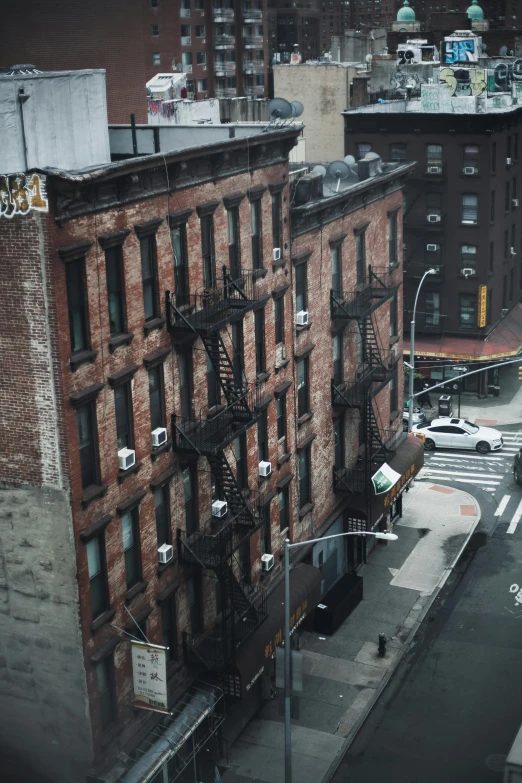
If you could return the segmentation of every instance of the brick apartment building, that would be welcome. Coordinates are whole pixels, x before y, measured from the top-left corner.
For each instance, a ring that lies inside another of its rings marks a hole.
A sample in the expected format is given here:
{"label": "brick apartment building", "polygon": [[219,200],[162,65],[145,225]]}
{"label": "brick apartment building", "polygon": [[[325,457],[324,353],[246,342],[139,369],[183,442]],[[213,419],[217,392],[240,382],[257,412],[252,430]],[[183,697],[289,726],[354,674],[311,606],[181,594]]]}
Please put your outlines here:
{"label": "brick apartment building", "polygon": [[[185,781],[185,766],[205,781],[213,780],[213,765],[259,706],[273,676],[273,652],[282,639],[282,542],[387,524],[400,510],[400,496],[422,464],[422,443],[402,434],[401,243],[402,188],[412,165],[391,164],[343,182],[338,192],[332,179],[289,172],[288,156],[300,127],[222,126],[169,129],[169,148],[134,158],[129,129],[111,132],[111,145],[121,132],[120,161],[61,170],[45,157],[46,121],[28,126],[27,154],[33,155],[32,136],[38,129],[40,164],[21,172],[10,166],[0,178],[2,353],[7,368],[1,393],[0,523],[1,563],[0,707],[4,716],[0,741],[54,781]],[[364,543],[350,548],[312,545],[292,563],[291,612],[297,628],[340,575],[355,570],[365,557]],[[129,635],[168,648],[168,715],[135,707]],[[389,493],[372,497],[369,479],[386,460],[402,477]],[[35,95],[34,76],[25,78],[26,109]]]}
{"label": "brick apartment building", "polygon": [[26,0],[18,6],[12,5],[3,11],[4,44],[0,56],[0,68],[22,63],[31,63],[41,70],[54,71],[102,68],[107,71],[107,98],[110,123],[129,123],[129,114],[134,113],[138,122],[147,123],[147,111],[145,85],[154,75],[181,68],[187,75],[187,91],[198,98],[246,96],[262,97],[267,95],[267,47],[264,26],[266,18],[266,0],[175,0],[117,0],[109,5],[98,0],[90,2],[43,4],[35,0]]}

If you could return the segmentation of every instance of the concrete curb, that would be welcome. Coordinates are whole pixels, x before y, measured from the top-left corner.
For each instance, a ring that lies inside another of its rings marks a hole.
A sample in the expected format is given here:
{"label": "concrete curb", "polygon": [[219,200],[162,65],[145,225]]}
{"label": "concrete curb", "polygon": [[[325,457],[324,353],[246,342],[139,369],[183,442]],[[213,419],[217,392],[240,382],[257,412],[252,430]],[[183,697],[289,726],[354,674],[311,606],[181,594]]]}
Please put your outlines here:
{"label": "concrete curb", "polygon": [[[437,586],[430,595],[426,597],[425,601],[396,659],[395,664],[392,668],[388,669],[377,689],[374,696],[364,709],[361,715],[347,737],[336,757],[323,777],[320,783],[329,783],[340,765],[346,753],[356,737],[370,713],[390,681],[396,669],[409,648],[419,628],[462,554],[481,520],[481,507],[476,499],[472,496],[478,508],[478,516],[472,528],[451,565],[445,569],[445,573],[441,577]],[[408,615],[412,614],[413,608]]]}

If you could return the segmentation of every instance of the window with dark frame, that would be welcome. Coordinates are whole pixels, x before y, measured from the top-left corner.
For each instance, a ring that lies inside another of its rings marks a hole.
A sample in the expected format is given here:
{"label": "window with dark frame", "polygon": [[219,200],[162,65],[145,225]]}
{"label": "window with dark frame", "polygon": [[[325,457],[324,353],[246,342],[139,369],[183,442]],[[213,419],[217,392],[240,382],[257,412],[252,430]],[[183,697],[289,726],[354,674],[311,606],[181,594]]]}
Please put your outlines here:
{"label": "window with dark frame", "polygon": [[494,241],[491,241],[489,245],[489,274],[493,273],[494,267]]}
{"label": "window with dark frame", "polygon": [[207,388],[208,392],[207,396],[209,408],[213,408],[221,403],[221,389],[218,377],[210,358],[207,353],[206,357],[207,377]]}
{"label": "window with dark frame", "polygon": [[478,173],[479,163],[479,145],[464,145],[463,150],[463,168],[474,168],[474,173]]}
{"label": "window with dark frame", "polygon": [[505,187],[505,211],[506,213],[510,211],[511,210],[510,189],[510,182],[506,180]]}
{"label": "window with dark frame", "polygon": [[427,243],[425,253],[425,262],[426,268],[434,268],[438,272],[440,272],[440,268],[442,264],[442,248],[440,243]]}
{"label": "window with dark frame", "polygon": [[258,462],[265,461],[269,461],[268,436],[268,422],[267,411],[266,409],[260,413],[257,424],[258,455]]}
{"label": "window with dark frame", "polygon": [[356,254],[356,265],[357,283],[358,285],[364,283],[366,278],[366,259],[365,236],[365,231],[358,231],[355,236]]}
{"label": "window with dark frame", "polygon": [[116,426],[118,450],[125,448],[133,449],[134,438],[133,435],[132,404],[131,383],[127,382],[116,387],[114,391],[114,395],[116,418]]}
{"label": "window with dark frame", "polygon": [[390,337],[392,338],[397,336],[398,332],[398,308],[397,295],[396,291],[390,300]]}
{"label": "window with dark frame", "polygon": [[435,327],[440,325],[441,318],[440,315],[440,292],[427,291],[425,295],[426,321],[426,325]]}
{"label": "window with dark frame", "polygon": [[389,148],[390,152],[390,158],[389,158],[391,162],[405,162],[407,159],[407,145],[403,143],[392,143]]}
{"label": "window with dark frame", "polygon": [[289,496],[288,487],[284,487],[278,491],[279,516],[280,526],[280,532],[287,530],[289,527]]}
{"label": "window with dark frame", "polygon": [[388,222],[388,248],[389,266],[392,267],[396,266],[398,262],[397,242],[398,232],[398,220],[396,210],[393,213],[389,215]]}
{"label": "window with dark frame", "polygon": [[189,294],[188,275],[187,243],[186,230],[186,226],[184,224],[171,228],[171,236],[174,255],[174,272],[175,282],[176,302],[177,306],[183,306],[189,304],[190,300]]}
{"label": "window with dark frame", "polygon": [[156,528],[158,549],[162,544],[171,544],[170,515],[170,498],[169,487],[168,484],[157,488],[153,491],[154,499]]}
{"label": "window with dark frame", "polygon": [[140,246],[143,290],[145,321],[147,321],[157,317],[159,313],[158,306],[156,271],[156,237],[154,233],[140,238]]}
{"label": "window with dark frame", "polygon": [[243,433],[237,437],[234,442],[236,466],[236,481],[241,489],[246,489],[248,486],[247,461],[246,446],[246,434]]}
{"label": "window with dark frame", "polygon": [[201,231],[202,253],[204,280],[204,286],[207,288],[213,288],[215,284],[214,240],[214,234],[213,215],[201,215]]}
{"label": "window with dark frame", "polygon": [[272,226],[273,248],[282,248],[282,201],[281,192],[272,194]]}
{"label": "window with dark frame", "polygon": [[509,256],[509,234],[508,229],[505,229],[504,234],[504,259],[506,262]]}
{"label": "window with dark frame", "polygon": [[443,159],[442,152],[442,146],[435,144],[427,144],[426,147],[426,165],[427,173],[441,173],[438,171],[430,171],[431,168],[436,168],[442,170]]}
{"label": "window with dark frame", "polygon": [[195,466],[189,465],[182,470],[183,489],[184,497],[184,504],[186,528],[186,533],[194,533],[198,528],[197,487]]}
{"label": "window with dark frame", "polygon": [[511,248],[515,253],[516,243],[516,225],[514,222],[511,227]]}
{"label": "window with dark frame", "polygon": [[[493,293],[493,289],[490,288],[488,291],[487,304],[486,321],[486,325],[490,326],[491,322],[492,304]],[[521,279],[521,283],[522,285],[522,281]]]}
{"label": "window with dark frame", "polygon": [[155,65],[160,65],[161,63],[161,54],[158,52],[153,52],[152,55],[152,64]]}
{"label": "window with dark frame", "polygon": [[299,465],[299,501],[301,509],[309,503],[311,502],[311,488],[310,465],[310,453],[311,447],[309,446],[300,450],[298,463]]}
{"label": "window with dark frame", "polygon": [[78,434],[82,487],[84,490],[99,483],[97,442],[96,437],[96,426],[95,405],[94,401],[92,401],[76,409],[76,413]]}
{"label": "window with dark frame", "polygon": [[122,529],[123,546],[127,591],[135,585],[141,580],[141,566],[140,545],[139,528],[138,507],[122,515],[121,519]]}
{"label": "window with dark frame", "polygon": [[509,299],[510,303],[513,299],[514,293],[514,269],[511,269],[509,275]]}
{"label": "window with dark frame", "polygon": [[461,272],[465,269],[471,269],[475,274],[476,272],[477,250],[477,246],[467,245],[461,245]]}
{"label": "window with dark frame", "polygon": [[504,275],[503,278],[502,299],[502,308],[506,310],[507,304],[507,275]]}
{"label": "window with dark frame", "polygon": [[286,439],[287,430],[286,411],[286,394],[282,394],[282,395],[276,398],[277,433],[278,441],[280,441],[284,438]]}
{"label": "window with dark frame", "polygon": [[332,337],[333,357],[333,378],[335,386],[338,386],[342,384],[344,375],[343,366],[343,337],[342,333],[338,333]]}
{"label": "window with dark frame", "polygon": [[296,310],[297,313],[307,310],[307,263],[303,263],[296,266],[295,271]]}
{"label": "window with dark frame", "polygon": [[103,614],[109,607],[109,601],[106,564],[105,551],[105,543],[104,534],[103,532],[87,541],[86,548],[92,615],[93,620]]}
{"label": "window with dark frame", "polygon": [[159,35],[159,25],[157,24],[152,24],[151,27],[151,37],[158,37]]}
{"label": "window with dark frame", "polygon": [[518,133],[514,133],[514,139],[513,156],[515,161],[518,161]]}
{"label": "window with dark frame", "polygon": [[261,215],[261,199],[256,199],[251,202],[250,208],[251,212],[251,232],[252,254],[252,266],[255,271],[263,267],[262,246]]}
{"label": "window with dark frame", "polygon": [[123,282],[123,250],[122,245],[116,245],[105,250],[106,272],[110,333],[111,336],[122,334],[126,332],[125,315],[124,285]]}
{"label": "window with dark frame", "polygon": [[462,194],[462,223],[467,224],[473,224],[477,223],[478,217],[478,196],[475,194]]}
{"label": "window with dark frame", "polygon": [[202,578],[200,573],[193,573],[188,580],[189,608],[192,635],[194,636],[203,632],[203,617],[202,594]]}
{"label": "window with dark frame", "polygon": [[430,221],[430,216],[434,216],[440,219],[442,215],[442,194],[439,192],[432,192],[430,193],[426,193],[426,214],[428,222],[437,222],[435,221]]}
{"label": "window with dark frame", "polygon": [[239,279],[241,272],[240,238],[239,219],[239,208],[236,206],[228,209],[227,212],[228,238],[229,264],[231,277],[235,280]]}
{"label": "window with dark frame", "polygon": [[274,299],[275,344],[284,343],[284,296],[279,296]]}
{"label": "window with dark frame", "polygon": [[492,224],[495,220],[495,190],[491,191],[490,204],[490,221]]}
{"label": "window with dark frame", "polygon": [[151,8],[157,8],[159,5],[159,0],[150,0],[150,4]]}
{"label": "window with dark frame", "polygon": [[254,312],[255,324],[255,347],[256,369],[256,373],[258,376],[266,372],[265,332],[265,311],[263,307]]}
{"label": "window with dark frame", "polygon": [[100,661],[96,667],[96,677],[100,717],[100,724],[102,731],[106,731],[116,722],[118,712],[117,708],[116,685],[115,681],[114,658],[112,653]]}
{"label": "window with dark frame", "polygon": [[511,153],[512,145],[512,138],[509,134],[507,137],[506,144],[506,155],[507,159],[512,157]]}
{"label": "window with dark frame", "polygon": [[390,413],[395,413],[398,409],[398,384],[397,367],[394,367],[392,375],[389,385],[390,401]]}
{"label": "window with dark frame", "polygon": [[192,378],[192,355],[190,351],[184,351],[177,354],[178,362],[181,415],[184,419],[192,418],[193,405],[192,402],[193,397]]}
{"label": "window with dark frame", "polygon": [[166,600],[162,602],[161,607],[162,639],[163,646],[168,648],[167,655],[167,661],[172,662],[177,660],[179,655],[178,646],[177,612],[176,609],[176,594],[174,593]]}
{"label": "window with dark frame", "polygon": [[517,198],[517,178],[513,176],[512,183],[512,209],[516,208],[514,203],[513,203]]}
{"label": "window with dark frame", "polygon": [[309,357],[304,357],[296,362],[297,366],[298,392],[298,417],[300,418],[309,412]]}
{"label": "window with dark frame", "polygon": [[459,326],[463,329],[474,329],[476,322],[476,299],[475,295],[465,294],[460,294],[459,299],[459,307],[460,321]]}
{"label": "window with dark frame", "polygon": [[232,340],[233,352],[232,363],[237,383],[240,388],[244,388],[246,381],[246,377],[244,367],[244,340],[243,319],[232,324]]}
{"label": "window with dark frame", "polygon": [[334,440],[334,466],[335,470],[341,470],[345,465],[344,438],[344,417],[340,417],[333,422]]}
{"label": "window with dark frame", "polygon": [[271,554],[271,538],[270,515],[270,503],[266,503],[261,509],[261,514],[262,520],[260,530],[260,546],[261,554]]}
{"label": "window with dark frame", "polygon": [[496,157],[497,159],[496,150],[496,142],[492,142],[491,149],[491,173],[496,173]]}
{"label": "window with dark frame", "polygon": [[89,349],[88,325],[87,316],[85,274],[85,258],[79,258],[66,263],[66,281],[71,352],[75,353]]}
{"label": "window with dark frame", "polygon": [[332,267],[332,290],[336,299],[340,299],[342,296],[342,245],[333,246],[331,251]]}
{"label": "window with dark frame", "polygon": [[161,364],[150,369],[148,373],[149,397],[150,404],[151,426],[152,431],[160,427],[165,427],[165,412],[163,386],[163,365]]}

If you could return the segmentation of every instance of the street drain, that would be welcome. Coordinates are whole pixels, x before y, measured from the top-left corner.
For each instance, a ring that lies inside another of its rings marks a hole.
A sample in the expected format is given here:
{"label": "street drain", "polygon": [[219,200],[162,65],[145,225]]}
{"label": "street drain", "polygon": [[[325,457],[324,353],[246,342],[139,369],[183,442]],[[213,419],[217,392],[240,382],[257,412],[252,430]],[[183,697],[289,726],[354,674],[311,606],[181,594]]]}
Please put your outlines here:
{"label": "street drain", "polygon": [[503,772],[504,770],[507,757],[505,754],[490,754],[486,759],[486,767],[491,770],[497,772]]}

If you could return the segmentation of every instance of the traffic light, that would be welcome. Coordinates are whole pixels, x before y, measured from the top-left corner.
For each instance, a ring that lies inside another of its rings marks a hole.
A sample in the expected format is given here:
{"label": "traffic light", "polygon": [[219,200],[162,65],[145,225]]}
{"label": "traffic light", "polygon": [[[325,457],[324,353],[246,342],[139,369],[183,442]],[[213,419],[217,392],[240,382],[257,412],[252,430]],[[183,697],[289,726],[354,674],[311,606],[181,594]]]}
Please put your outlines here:
{"label": "traffic light", "polygon": [[522,382],[522,365],[519,365],[518,370],[518,378],[519,382]]}

